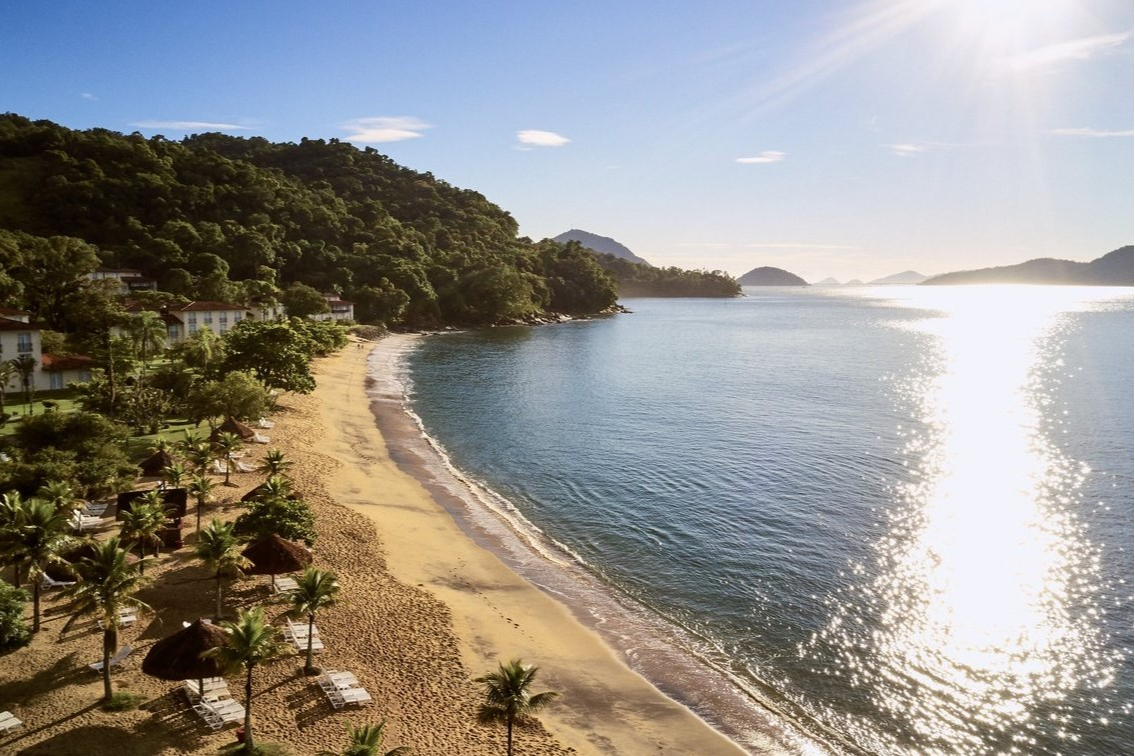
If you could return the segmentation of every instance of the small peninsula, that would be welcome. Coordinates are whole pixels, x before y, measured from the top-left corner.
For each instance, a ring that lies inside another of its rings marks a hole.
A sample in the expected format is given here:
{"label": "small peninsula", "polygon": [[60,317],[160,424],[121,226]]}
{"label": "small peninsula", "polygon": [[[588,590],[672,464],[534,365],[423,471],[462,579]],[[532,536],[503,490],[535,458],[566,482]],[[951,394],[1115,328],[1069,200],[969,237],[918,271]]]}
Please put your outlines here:
{"label": "small peninsula", "polygon": [[1003,284],[1079,285],[1104,286],[1133,286],[1133,245],[1126,245],[1088,263],[1048,258],[1035,259],[1016,265],[955,272],[936,276],[924,281],[922,285]]}

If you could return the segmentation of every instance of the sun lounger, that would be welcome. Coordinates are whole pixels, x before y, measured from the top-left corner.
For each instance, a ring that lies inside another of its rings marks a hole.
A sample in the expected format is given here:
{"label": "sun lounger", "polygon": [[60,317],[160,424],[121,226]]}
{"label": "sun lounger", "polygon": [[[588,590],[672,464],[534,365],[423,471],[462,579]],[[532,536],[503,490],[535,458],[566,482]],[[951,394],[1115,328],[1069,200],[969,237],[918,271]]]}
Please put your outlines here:
{"label": "sun lounger", "polygon": [[22,726],[23,722],[8,711],[0,712],[0,732],[4,732],[16,729]]}
{"label": "sun lounger", "polygon": [[[133,624],[137,619],[134,609],[125,607],[118,610],[119,624],[120,627],[124,627]],[[98,624],[101,629],[105,629],[103,620],[98,620]]]}
{"label": "sun lounger", "polygon": [[76,511],[72,519],[72,525],[81,533],[86,529],[92,527],[98,527],[104,523],[104,519],[95,516],[85,515],[80,512]]}
{"label": "sun lounger", "polygon": [[253,437],[253,442],[260,444],[266,444],[270,443],[270,438],[259,433],[256,433]]}
{"label": "sun lounger", "polygon": [[86,502],[81,513],[94,517],[101,517],[109,507],[109,503],[103,502]]}
{"label": "sun lounger", "polygon": [[269,421],[265,418],[260,418],[257,423],[256,427],[262,429],[270,429],[274,428],[274,422]]}
{"label": "sun lounger", "polygon": [[[229,695],[225,679],[220,677],[206,678],[202,681],[204,693],[205,697],[220,697]],[[198,680],[183,680],[183,687],[192,700],[202,697],[201,689]]]}
{"label": "sun lounger", "polygon": [[279,578],[274,581],[274,591],[277,593],[286,593],[298,590],[298,585],[295,579],[291,578]]}
{"label": "sun lounger", "polygon": [[58,587],[65,587],[74,585],[75,581],[65,581],[53,579],[45,573],[42,578],[41,584],[41,588],[45,590]]}
{"label": "sun lounger", "polygon": [[212,469],[213,473],[219,475],[225,475],[228,470],[226,463],[220,460],[214,460],[213,462]]}
{"label": "sun lounger", "polygon": [[256,472],[257,468],[253,465],[240,461],[236,462],[236,467],[239,472],[245,473],[249,473]]}
{"label": "sun lounger", "polygon": [[340,689],[336,688],[325,691],[329,701],[334,708],[338,709],[349,703],[361,705],[372,702],[373,698],[365,688],[359,687],[352,687],[345,689]]}
{"label": "sun lounger", "polygon": [[[134,651],[130,645],[125,645],[120,647],[117,653],[109,659],[109,667],[113,667],[121,665],[126,658]],[[94,663],[89,664],[88,667],[97,672],[103,671],[103,662],[99,661]]]}

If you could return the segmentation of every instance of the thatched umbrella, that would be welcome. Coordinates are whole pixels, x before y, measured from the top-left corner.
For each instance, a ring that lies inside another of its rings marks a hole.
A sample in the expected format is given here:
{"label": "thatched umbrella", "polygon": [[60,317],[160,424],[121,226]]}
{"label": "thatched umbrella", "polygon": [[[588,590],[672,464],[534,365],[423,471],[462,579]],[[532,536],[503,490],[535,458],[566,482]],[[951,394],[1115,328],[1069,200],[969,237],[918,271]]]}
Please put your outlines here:
{"label": "thatched umbrella", "polygon": [[304,546],[285,539],[278,535],[272,534],[251,543],[242,553],[253,564],[243,571],[247,574],[267,574],[271,576],[271,583],[274,588],[276,575],[299,570],[312,563],[312,554]]}
{"label": "thatched umbrella", "polygon": [[216,659],[202,657],[204,651],[227,644],[229,635],[226,630],[205,620],[198,619],[180,630],[154,643],[142,662],[142,672],[162,680],[178,681],[198,679],[200,692],[204,690],[203,679],[207,677],[217,677],[223,675],[223,668]]}
{"label": "thatched umbrella", "polygon": [[174,459],[168,452],[163,449],[159,449],[144,461],[139,464],[143,477],[160,477],[165,468],[173,464]]}
{"label": "thatched umbrella", "polygon": [[210,440],[215,441],[221,434],[226,432],[237,436],[242,440],[247,441],[251,439],[256,435],[256,431],[250,427],[238,421],[229,415],[210,435]]}

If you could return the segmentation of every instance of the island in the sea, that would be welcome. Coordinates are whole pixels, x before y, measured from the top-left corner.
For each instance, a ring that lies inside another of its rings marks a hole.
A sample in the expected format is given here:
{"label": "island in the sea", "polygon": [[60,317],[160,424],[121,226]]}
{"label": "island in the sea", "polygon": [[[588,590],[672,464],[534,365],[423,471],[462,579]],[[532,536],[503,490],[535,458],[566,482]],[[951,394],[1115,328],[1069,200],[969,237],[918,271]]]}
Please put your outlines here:
{"label": "island in the sea", "polygon": [[740,277],[737,281],[743,286],[805,286],[809,285],[804,279],[783,269],[766,266],[754,268]]}

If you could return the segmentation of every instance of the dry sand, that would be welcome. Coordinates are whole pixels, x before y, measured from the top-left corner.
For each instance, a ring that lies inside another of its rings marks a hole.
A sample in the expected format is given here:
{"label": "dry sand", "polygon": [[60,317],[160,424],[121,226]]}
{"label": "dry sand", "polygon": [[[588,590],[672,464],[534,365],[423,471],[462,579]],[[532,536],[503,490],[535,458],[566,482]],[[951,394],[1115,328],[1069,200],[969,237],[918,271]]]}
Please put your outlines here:
{"label": "dry sand", "polygon": [[[495,555],[466,535],[430,490],[429,472],[407,457],[394,461],[369,409],[366,378],[368,348],[352,346],[315,364],[319,387],[313,395],[283,397],[269,445],[248,448],[250,461],[257,462],[267,448],[280,448],[295,464],[289,477],[315,511],[319,536],[314,549],[316,566],[336,571],[342,586],[341,602],[316,617],[326,649],[316,663],[354,672],[375,699],[370,707],[333,710],[313,680],[301,675],[302,657],[289,658],[257,671],[252,706],[257,739],[285,744],[295,755],[342,748],[346,724],[388,720],[386,748],[409,744],[417,753],[461,756],[504,753],[504,729],[475,724],[480,688],[472,679],[494,669],[499,661],[519,657],[540,667],[536,690],[557,690],[563,697],[540,716],[540,724],[517,731],[515,754],[689,754],[735,756],[743,751],[647,683],[560,604],[520,578]],[[206,754],[234,740],[232,726],[214,733],[192,712],[176,685],[147,677],[139,666],[152,643],[180,629],[182,621],[212,615],[213,580],[191,555],[192,533],[185,548],[164,554],[146,570],[154,583],[139,596],[155,610],[122,632],[120,641],[136,651],[113,676],[116,687],[140,694],[145,701],[138,711],[109,714],[100,710],[101,678],[85,665],[100,658],[101,632],[87,624],[63,634],[64,608],[48,591],[44,599],[45,627],[29,646],[0,659],[0,710],[10,710],[26,723],[23,728],[0,736],[0,754]],[[238,579],[225,596],[227,611],[270,602],[267,577]],[[222,499],[208,514],[232,520],[241,512],[240,496],[263,479],[255,473],[233,475],[234,487],[217,487]],[[241,698],[239,682],[229,681],[235,697]]]}

